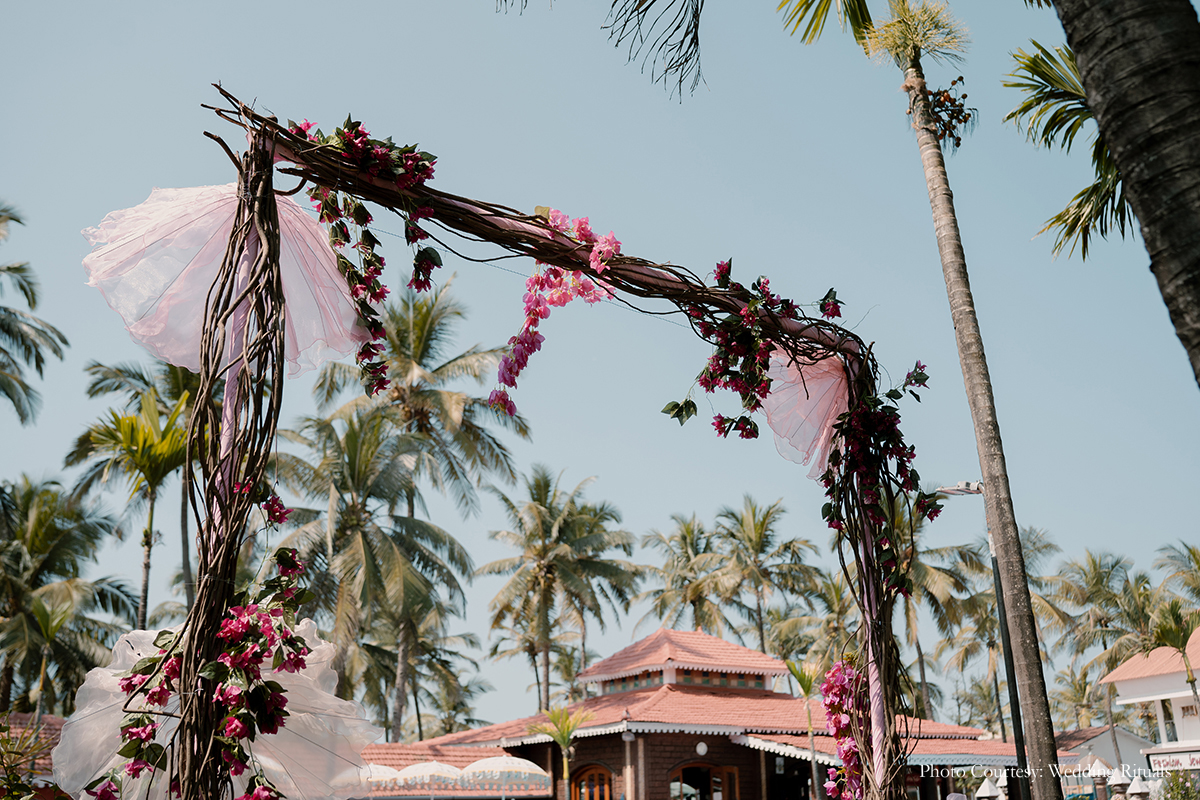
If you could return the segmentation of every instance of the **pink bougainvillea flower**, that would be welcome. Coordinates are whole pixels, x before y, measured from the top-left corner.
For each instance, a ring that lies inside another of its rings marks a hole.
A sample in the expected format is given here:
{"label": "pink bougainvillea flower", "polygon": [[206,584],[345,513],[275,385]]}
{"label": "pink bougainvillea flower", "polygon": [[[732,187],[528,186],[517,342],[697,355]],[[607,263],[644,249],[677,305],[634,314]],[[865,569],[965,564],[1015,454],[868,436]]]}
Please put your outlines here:
{"label": "pink bougainvillea flower", "polygon": [[154,722],[146,725],[137,727],[127,727],[122,730],[122,736],[128,740],[136,740],[146,742],[152,741],[158,726]]}
{"label": "pink bougainvillea flower", "polygon": [[143,685],[148,679],[150,675],[142,674],[135,674],[120,679],[118,684],[120,689],[128,695]]}
{"label": "pink bougainvillea flower", "polygon": [[248,727],[242,720],[235,716],[231,716],[226,719],[224,729],[224,736],[239,739],[248,737],[249,731]]}
{"label": "pink bougainvillea flower", "polygon": [[263,504],[263,508],[267,515],[269,522],[276,524],[282,524],[286,522],[291,510],[284,507],[280,499],[277,495],[273,494]]}
{"label": "pink bougainvillea flower", "polygon": [[598,273],[602,273],[607,267],[606,261],[621,252],[621,242],[616,239],[612,231],[608,234],[597,239],[589,257],[589,262],[592,268]]}
{"label": "pink bougainvillea flower", "polygon": [[163,706],[167,704],[171,694],[170,688],[168,683],[165,680],[154,687],[146,694],[147,702],[153,705]]}
{"label": "pink bougainvillea flower", "polygon": [[513,416],[517,413],[515,404],[510,398],[506,391],[502,389],[497,389],[490,392],[488,404],[491,408],[504,411],[509,416]]}
{"label": "pink bougainvillea flower", "polygon": [[574,219],[573,223],[574,237],[581,242],[590,243],[594,242],[596,239],[595,235],[591,229],[588,217]]}
{"label": "pink bougainvillea flower", "polygon": [[96,798],[96,800],[119,800],[120,788],[110,779],[101,783],[94,788],[85,790],[86,793]]}
{"label": "pink bougainvillea flower", "polygon": [[135,779],[139,777],[143,771],[149,770],[153,770],[152,765],[146,761],[140,758],[136,758],[126,764],[125,769],[126,774]]}
{"label": "pink bougainvillea flower", "polygon": [[214,700],[230,708],[239,707],[243,701],[243,689],[235,685],[223,684],[218,687],[214,694]]}
{"label": "pink bougainvillea flower", "polygon": [[229,774],[235,778],[243,774],[248,765],[239,759],[235,754],[225,749],[222,753],[223,760],[228,764]]}
{"label": "pink bougainvillea flower", "polygon": [[292,652],[286,652],[280,665],[273,671],[280,672],[296,673],[304,669],[306,665],[304,657],[308,652],[307,648],[301,647],[298,651]]}

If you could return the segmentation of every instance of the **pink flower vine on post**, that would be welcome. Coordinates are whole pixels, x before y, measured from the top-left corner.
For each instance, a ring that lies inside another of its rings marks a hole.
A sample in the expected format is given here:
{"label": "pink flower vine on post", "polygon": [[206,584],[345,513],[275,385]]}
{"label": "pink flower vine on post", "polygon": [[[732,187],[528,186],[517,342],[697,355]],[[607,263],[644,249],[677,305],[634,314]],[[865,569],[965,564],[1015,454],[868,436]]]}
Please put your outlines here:
{"label": "pink flower vine on post", "polygon": [[[211,699],[223,716],[215,744],[232,778],[251,770],[248,791],[239,800],[275,800],[281,796],[256,766],[245,745],[258,734],[276,734],[286,723],[287,693],[279,683],[263,676],[264,670],[295,673],[303,669],[309,651],[305,641],[293,633],[298,608],[314,596],[298,585],[305,567],[294,548],[279,548],[273,556],[279,575],[264,582],[252,596],[246,592],[239,593],[216,634],[223,650],[218,657],[201,668],[201,676],[217,684]],[[154,740],[160,727],[158,707],[165,707],[179,690],[180,636],[173,631],[161,631],[155,638],[158,654],[140,659],[129,672],[119,679],[119,687],[131,698],[126,702],[130,711],[121,722],[122,746],[117,754],[127,759],[124,765],[109,771],[84,788],[97,800],[115,800],[120,796],[123,781],[167,768],[167,755],[164,745]],[[288,513],[274,494],[268,501],[277,512],[268,511],[268,516]],[[146,700],[140,708],[130,706],[140,693]]]}
{"label": "pink flower vine on post", "polygon": [[[609,288],[602,282],[591,279],[579,271],[571,271],[538,262],[539,267],[546,267],[536,272],[526,280],[527,291],[523,298],[525,319],[520,332],[509,340],[509,352],[502,358],[498,368],[497,381],[503,387],[515,388],[520,374],[525,368],[531,355],[541,349],[544,337],[538,330],[539,323],[549,317],[552,307],[560,307],[577,298],[593,304],[612,297]],[[598,274],[607,269],[607,261],[620,253],[621,244],[612,232],[599,238],[592,233],[588,218],[571,219],[560,211],[551,208],[548,221],[552,228],[583,243],[592,245],[588,261]],[[510,416],[516,415],[516,407],[505,388],[497,388],[489,395],[489,406]]]}
{"label": "pink flower vine on post", "polygon": [[865,683],[861,675],[850,662],[843,660],[835,663],[827,673],[821,689],[828,730],[834,737],[838,756],[843,762],[841,769],[828,769],[828,779],[824,785],[827,796],[841,800],[860,800],[863,796],[863,779],[861,754],[854,736],[854,730],[856,726],[861,730],[866,716]]}
{"label": "pink flower vine on post", "polygon": [[[365,206],[355,198],[324,187],[313,187],[308,193],[319,213],[320,221],[330,226],[330,243],[338,252],[339,267],[345,276],[362,324],[371,338],[356,354],[366,394],[373,395],[388,388],[387,365],[380,358],[384,348],[378,343],[385,338],[385,331],[373,304],[382,303],[390,292],[380,279],[385,260],[376,251],[380,242],[368,227],[372,219]],[[348,119],[328,137],[307,120],[297,123],[289,121],[289,132],[313,143],[336,150],[353,166],[374,176],[393,181],[398,188],[406,189],[423,184],[433,177],[436,156],[412,146],[396,146],[391,139],[374,140],[360,122]],[[431,287],[430,272],[441,265],[440,255],[433,247],[422,247],[414,254],[413,271],[408,286],[420,292]],[[406,209],[405,238],[411,246],[429,237],[417,222],[432,215],[432,208],[414,205]],[[358,251],[361,266],[357,266],[340,251],[351,242],[351,224],[356,232],[353,249]]]}

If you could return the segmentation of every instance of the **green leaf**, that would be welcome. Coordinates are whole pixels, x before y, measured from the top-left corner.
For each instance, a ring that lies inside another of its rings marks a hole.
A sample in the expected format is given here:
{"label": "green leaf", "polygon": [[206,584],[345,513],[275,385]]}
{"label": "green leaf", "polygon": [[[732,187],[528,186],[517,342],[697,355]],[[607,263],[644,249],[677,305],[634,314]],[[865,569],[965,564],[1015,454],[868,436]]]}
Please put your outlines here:
{"label": "green leaf", "polygon": [[131,674],[136,674],[138,675],[151,673],[156,668],[162,657],[158,655],[145,657],[137,661],[131,670]]}
{"label": "green leaf", "polygon": [[217,682],[222,682],[226,681],[230,674],[230,670],[228,666],[218,661],[212,661],[205,664],[199,671],[200,676]]}
{"label": "green leaf", "polygon": [[163,630],[158,632],[154,640],[153,644],[160,649],[167,649],[170,644],[174,643],[177,633],[169,630]]}
{"label": "green leaf", "polygon": [[134,758],[138,756],[141,751],[142,745],[142,741],[134,739],[127,742],[117,751],[117,755],[126,758]]}
{"label": "green leaf", "polygon": [[424,247],[416,254],[416,260],[427,259],[439,267],[443,266],[441,255],[434,247]]}
{"label": "green leaf", "polygon": [[660,413],[667,414],[673,418],[675,417],[675,412],[679,409],[681,404],[676,401],[672,401],[665,405]]}

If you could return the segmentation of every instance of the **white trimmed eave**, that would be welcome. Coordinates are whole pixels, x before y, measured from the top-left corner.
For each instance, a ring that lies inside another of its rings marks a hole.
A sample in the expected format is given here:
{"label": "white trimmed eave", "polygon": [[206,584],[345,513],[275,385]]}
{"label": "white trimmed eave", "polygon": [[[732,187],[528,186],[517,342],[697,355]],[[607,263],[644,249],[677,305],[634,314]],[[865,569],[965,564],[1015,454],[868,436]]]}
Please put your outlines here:
{"label": "white trimmed eave", "polygon": [[[746,730],[745,726],[738,726],[707,724],[686,724],[666,722],[638,721],[623,721],[606,725],[581,728],[574,733],[575,738],[583,738],[629,732],[636,734],[651,734],[678,733],[704,735],[720,735],[733,736],[743,734]],[[510,747],[551,742],[551,738],[545,734],[531,734],[512,738],[504,737],[492,740],[472,741],[463,745]]]}
{"label": "white trimmed eave", "polygon": [[[790,745],[741,734],[736,734],[729,737],[733,743],[778,755],[807,760],[812,760],[814,755],[813,750],[803,749]],[[836,767],[841,765],[841,760],[834,756],[816,750],[815,755],[815,763]]]}
{"label": "white trimmed eave", "polygon": [[[596,684],[611,680],[638,675],[647,671],[652,672],[665,671],[669,669],[681,670],[695,670],[750,675],[759,675],[776,677],[789,674],[787,668],[716,666],[709,664],[692,664],[670,660],[662,664],[642,665],[619,671],[579,678],[589,684]],[[689,684],[695,687],[699,684]]]}
{"label": "white trimmed eave", "polygon": [[1141,703],[1151,703],[1160,700],[1191,699],[1190,689],[1187,687],[1180,689],[1172,689],[1168,691],[1133,697],[1123,697],[1119,695],[1113,699],[1114,704],[1119,705],[1125,705]]}

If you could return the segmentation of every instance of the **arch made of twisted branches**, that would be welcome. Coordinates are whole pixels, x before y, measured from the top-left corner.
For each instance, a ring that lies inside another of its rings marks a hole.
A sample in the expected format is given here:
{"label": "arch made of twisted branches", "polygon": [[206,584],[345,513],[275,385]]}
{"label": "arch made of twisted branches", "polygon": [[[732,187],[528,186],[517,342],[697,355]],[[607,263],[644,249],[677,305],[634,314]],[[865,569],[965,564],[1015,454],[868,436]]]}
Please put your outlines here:
{"label": "arch made of twisted branches", "polygon": [[[205,106],[249,133],[251,148],[240,160],[221,142],[238,165],[240,198],[237,220],[221,270],[206,303],[199,398],[210,398],[209,387],[223,374],[227,379],[223,404],[199,403],[189,428],[189,453],[200,466],[187,475],[198,527],[200,583],[196,601],[184,625],[180,722],[171,764],[184,798],[218,798],[231,791],[228,773],[210,745],[219,723],[209,702],[214,686],[200,670],[219,653],[215,635],[229,607],[234,570],[252,499],[231,489],[236,484],[257,485],[263,475],[276,431],[282,387],[284,306],[279,271],[279,230],[271,178],[274,159],[282,172],[319,187],[348,194],[406,217],[416,208],[446,231],[597,280],[612,290],[616,299],[643,313],[684,313],[697,336],[714,341],[701,331],[747,308],[747,292],[739,286],[715,288],[684,267],[619,254],[608,259],[601,275],[589,262],[590,247],[561,234],[543,217],[417,185],[402,187],[351,165],[337,149],[312,142],[251,109],[218,85],[229,107]],[[880,522],[870,509],[905,499],[900,483],[883,467],[882,474],[862,478],[849,473],[833,501],[844,526],[839,535],[839,556],[862,612],[861,640],[870,699],[869,710],[851,725],[862,756],[866,797],[899,800],[904,796],[906,718],[898,716],[900,661],[891,621],[895,592],[875,559]],[[849,418],[859,409],[879,402],[879,367],[869,346],[854,333],[828,321],[798,313],[786,317],[764,306],[753,311],[762,334],[799,370],[835,358],[847,377]],[[674,312],[649,312],[633,304],[637,300],[664,300],[676,307]]]}

